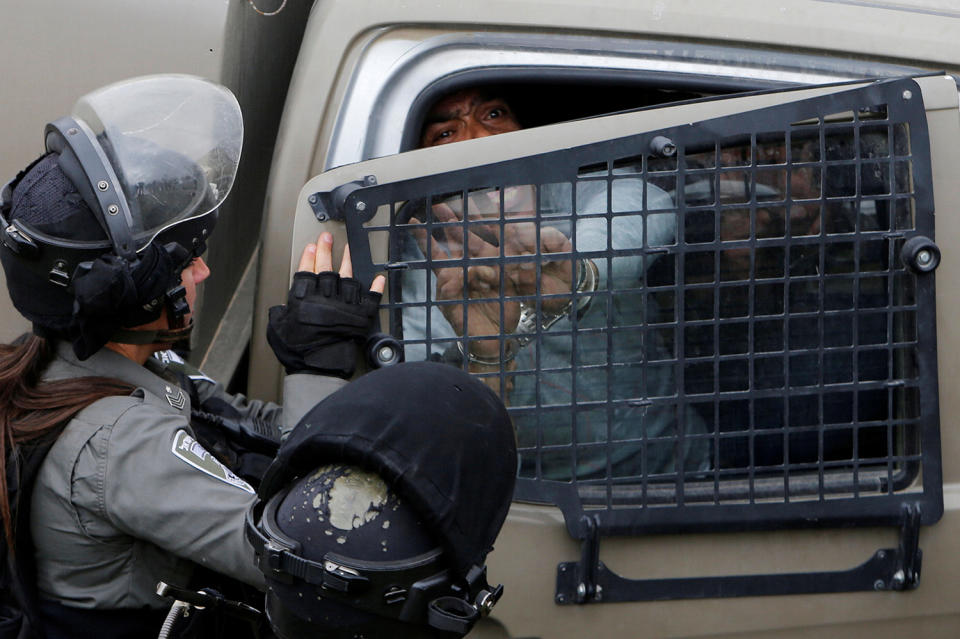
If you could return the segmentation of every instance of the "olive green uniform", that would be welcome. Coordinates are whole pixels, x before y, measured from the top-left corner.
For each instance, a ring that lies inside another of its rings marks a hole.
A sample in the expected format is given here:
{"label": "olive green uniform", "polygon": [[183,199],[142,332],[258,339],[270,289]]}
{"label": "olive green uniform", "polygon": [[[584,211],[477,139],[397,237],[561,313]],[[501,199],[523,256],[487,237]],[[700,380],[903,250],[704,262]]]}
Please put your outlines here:
{"label": "olive green uniform", "polygon": [[[107,376],[137,387],[131,395],[101,399],[83,410],[66,426],[41,467],[32,501],[31,533],[36,546],[39,596],[77,608],[159,608],[169,604],[154,593],[159,580],[186,585],[195,563],[261,588],[263,577],[253,563],[253,552],[243,536],[243,519],[255,496],[252,488],[220,464],[196,442],[190,424],[190,399],[164,364],[152,358],[144,367],[105,348],[83,362],[77,360],[68,344],[61,344],[43,379],[49,381],[88,376]],[[299,374],[286,377],[284,393],[286,408],[225,393],[222,387],[207,378],[194,379],[202,400],[218,395],[246,416],[260,418],[287,432],[312,405],[346,383],[336,378]]]}

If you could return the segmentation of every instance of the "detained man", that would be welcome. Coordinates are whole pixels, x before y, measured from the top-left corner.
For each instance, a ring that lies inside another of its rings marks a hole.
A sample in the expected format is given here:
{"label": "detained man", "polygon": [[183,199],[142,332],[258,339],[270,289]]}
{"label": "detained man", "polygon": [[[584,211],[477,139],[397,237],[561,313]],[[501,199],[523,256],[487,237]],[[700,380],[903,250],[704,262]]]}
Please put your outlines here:
{"label": "detained man", "polygon": [[[607,476],[608,454],[613,477],[663,476],[666,481],[673,473],[706,470],[709,466],[709,439],[688,437],[705,433],[705,425],[694,411],[683,412],[669,399],[677,394],[673,344],[663,342],[657,332],[643,330],[650,308],[644,301],[644,274],[655,258],[642,250],[674,244],[677,215],[670,194],[638,177],[613,180],[607,203],[608,180],[581,173],[576,184],[524,185],[480,190],[441,199],[411,215],[412,233],[405,239],[402,260],[414,263],[430,256],[432,273],[410,268],[402,277],[402,301],[409,304],[403,315],[405,339],[426,342],[407,346],[407,359],[467,360],[469,371],[483,375],[510,407],[521,447],[541,446],[539,477],[564,481]],[[522,125],[506,98],[473,87],[441,98],[429,111],[419,141],[423,148],[517,131]],[[437,266],[437,260],[499,258],[502,249],[509,262],[501,266],[487,259],[467,268]],[[607,248],[628,253],[608,260]],[[575,440],[578,447],[575,464],[570,452]],[[522,468],[521,474],[529,477],[535,469]],[[448,303],[481,298],[487,301]]]}

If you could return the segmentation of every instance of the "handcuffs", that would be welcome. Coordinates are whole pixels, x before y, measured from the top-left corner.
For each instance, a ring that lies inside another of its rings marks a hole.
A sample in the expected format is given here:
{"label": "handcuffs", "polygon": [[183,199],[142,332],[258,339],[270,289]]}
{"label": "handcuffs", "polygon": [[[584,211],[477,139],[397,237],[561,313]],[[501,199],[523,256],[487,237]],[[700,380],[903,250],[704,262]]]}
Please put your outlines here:
{"label": "handcuffs", "polygon": [[471,363],[489,366],[500,366],[513,360],[522,349],[534,339],[540,325],[540,331],[545,332],[563,318],[574,316],[581,317],[593,300],[593,296],[585,294],[596,291],[599,280],[599,269],[592,260],[582,259],[577,261],[577,282],[576,293],[563,308],[554,313],[538,312],[535,304],[521,302],[520,307],[521,311],[519,320],[512,337],[504,342],[504,357],[483,357],[475,355],[465,348],[462,340],[456,343],[461,356]]}

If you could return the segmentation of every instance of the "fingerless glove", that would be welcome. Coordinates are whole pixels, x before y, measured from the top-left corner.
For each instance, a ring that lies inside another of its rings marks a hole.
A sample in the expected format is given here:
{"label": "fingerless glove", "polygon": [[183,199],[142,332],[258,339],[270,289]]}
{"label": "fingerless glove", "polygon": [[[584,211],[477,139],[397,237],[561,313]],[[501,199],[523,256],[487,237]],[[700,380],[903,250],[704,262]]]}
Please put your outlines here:
{"label": "fingerless glove", "polygon": [[266,338],[288,373],[307,372],[331,375],[347,379],[354,374],[359,350],[372,330],[381,297],[380,293],[365,291],[359,281],[353,278],[341,278],[337,273],[331,271],[319,273],[299,272],[295,274],[286,305],[271,307]]}

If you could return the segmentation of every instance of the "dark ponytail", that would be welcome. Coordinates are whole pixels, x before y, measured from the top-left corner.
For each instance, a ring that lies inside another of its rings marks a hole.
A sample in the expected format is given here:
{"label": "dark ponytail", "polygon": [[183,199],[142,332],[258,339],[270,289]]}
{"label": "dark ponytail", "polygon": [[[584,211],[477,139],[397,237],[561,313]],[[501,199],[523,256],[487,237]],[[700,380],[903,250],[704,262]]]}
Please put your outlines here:
{"label": "dark ponytail", "polygon": [[54,346],[45,339],[34,335],[24,335],[10,344],[0,344],[0,513],[8,548],[14,548],[14,534],[7,482],[7,462],[11,452],[19,446],[26,446],[56,438],[71,418],[83,409],[102,398],[129,394],[135,387],[117,380],[101,377],[87,377],[45,382],[41,381],[41,375],[53,358]]}

